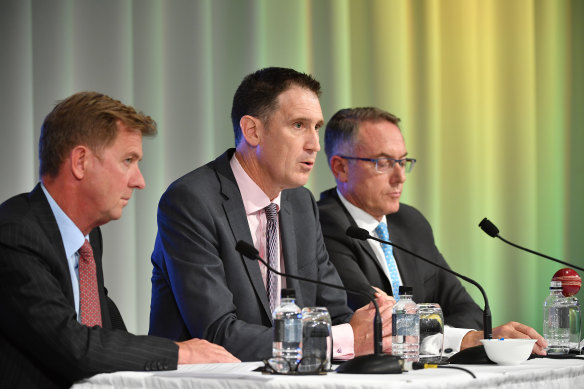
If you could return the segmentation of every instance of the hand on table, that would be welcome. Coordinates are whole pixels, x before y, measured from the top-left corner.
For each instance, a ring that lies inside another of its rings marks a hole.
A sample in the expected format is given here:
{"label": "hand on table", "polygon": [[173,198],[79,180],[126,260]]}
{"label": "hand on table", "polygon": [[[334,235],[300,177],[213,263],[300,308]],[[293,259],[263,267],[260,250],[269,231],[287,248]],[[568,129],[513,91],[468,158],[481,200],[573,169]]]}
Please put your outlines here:
{"label": "hand on table", "polygon": [[[375,314],[375,307],[371,301],[369,304],[357,310],[349,323],[352,327],[354,338],[354,352],[356,356],[372,354],[374,352],[373,339],[373,321]],[[394,298],[389,296],[384,292],[379,289],[374,287],[376,291],[375,297],[379,307],[382,323],[383,351],[387,353],[391,353],[392,319],[392,309],[395,303]]]}
{"label": "hand on table", "polygon": [[195,338],[187,341],[177,342],[179,347],[178,358],[178,364],[216,363],[239,362],[241,361],[227,351],[221,346],[209,342],[205,340]]}
{"label": "hand on table", "polygon": [[[526,325],[516,322],[510,322],[493,329],[493,338],[526,338],[537,339],[537,341],[534,345],[533,349],[533,353],[540,355],[546,355],[544,350],[547,345],[547,343],[543,337],[532,328]],[[480,345],[480,339],[483,339],[484,335],[483,331],[473,331],[466,334],[463,339],[461,345],[461,350],[478,345]]]}

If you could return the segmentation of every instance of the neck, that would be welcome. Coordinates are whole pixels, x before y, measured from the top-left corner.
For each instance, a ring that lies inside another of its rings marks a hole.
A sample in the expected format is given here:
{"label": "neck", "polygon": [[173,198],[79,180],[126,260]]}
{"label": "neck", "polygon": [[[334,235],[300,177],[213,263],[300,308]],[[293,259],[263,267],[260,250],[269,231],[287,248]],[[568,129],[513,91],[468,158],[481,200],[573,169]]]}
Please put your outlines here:
{"label": "neck", "polygon": [[90,224],[84,215],[88,214],[82,201],[79,201],[79,197],[77,194],[76,185],[65,180],[58,178],[43,176],[41,179],[44,186],[58,205],[80,230],[86,236],[95,226]]}
{"label": "neck", "polygon": [[279,195],[282,189],[274,185],[270,185],[265,173],[261,167],[260,164],[252,150],[243,148],[236,148],[235,156],[245,172],[268,197],[271,201]]}
{"label": "neck", "polygon": [[345,186],[341,183],[337,182],[337,186],[339,190],[339,191],[346,200],[353,205],[358,208],[365,212],[375,219],[380,222],[382,221],[385,215],[373,215],[365,210],[358,198],[352,195],[351,194],[351,193],[347,191]]}

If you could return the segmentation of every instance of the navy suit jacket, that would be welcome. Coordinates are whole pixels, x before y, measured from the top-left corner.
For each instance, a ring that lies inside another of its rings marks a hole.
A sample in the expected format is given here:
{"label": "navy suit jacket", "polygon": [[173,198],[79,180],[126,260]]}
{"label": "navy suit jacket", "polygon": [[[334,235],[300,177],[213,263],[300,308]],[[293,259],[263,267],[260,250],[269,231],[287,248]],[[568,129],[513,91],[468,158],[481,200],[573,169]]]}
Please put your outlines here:
{"label": "navy suit jacket", "polygon": [[[346,231],[349,226],[356,226],[356,223],[339,198],[336,187],[322,193],[318,205],[326,248],[345,286],[357,289],[363,288],[367,285],[376,286],[392,296],[391,285],[368,242],[351,238],[346,235]],[[413,286],[413,300],[418,303],[439,303],[443,311],[445,323],[455,327],[465,328],[482,329],[482,311],[463,287],[457,277],[418,259],[394,247],[394,254],[403,285]],[[387,216],[388,229],[391,241],[444,267],[449,267],[435,245],[432,231],[428,222],[418,210],[405,204],[400,204],[398,212]],[[367,300],[349,295],[349,306],[354,307],[362,306]]]}
{"label": "navy suit jacket", "polygon": [[171,340],[144,336],[136,336],[118,328],[124,328],[120,317],[112,323],[110,307],[117,311],[109,302],[104,285],[102,266],[102,237],[98,227],[89,234],[96,264],[103,326],[90,328],[77,322],[71,279],[66,256],[58,226],[49,204],[39,184],[30,192],[13,197],[0,206],[0,388],[70,387],[74,381],[99,373],[123,370],[159,370],[176,368],[178,347]]}
{"label": "navy suit jacket", "polygon": [[[235,149],[231,149],[212,162],[189,173],[171,184],[160,200],[158,212],[158,233],[152,257],[153,266],[150,334],[168,337],[177,340],[200,337],[221,345],[243,361],[258,360],[270,357],[272,352],[272,319],[266,292],[257,260],[246,259],[234,249],[238,240],[253,243],[241,195],[229,163]],[[322,237],[315,200],[308,190],[302,187],[282,191],[279,218],[285,272],[341,285],[337,272],[329,260]],[[287,286],[295,289],[298,306],[326,306],[335,324],[348,322],[353,312],[347,307],[345,292],[287,278]]]}

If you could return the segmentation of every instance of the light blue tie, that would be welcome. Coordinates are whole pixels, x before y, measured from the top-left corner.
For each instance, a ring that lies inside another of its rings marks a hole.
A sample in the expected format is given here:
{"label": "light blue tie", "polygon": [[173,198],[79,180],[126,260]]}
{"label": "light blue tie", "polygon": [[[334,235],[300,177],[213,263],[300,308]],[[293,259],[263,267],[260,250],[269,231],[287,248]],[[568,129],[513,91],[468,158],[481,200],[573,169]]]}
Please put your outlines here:
{"label": "light blue tie", "polygon": [[[399,288],[401,284],[400,281],[399,274],[396,262],[393,253],[393,246],[381,243],[381,246],[383,250],[389,271],[389,277],[392,289],[393,296],[397,302],[399,299]],[[390,241],[389,236],[388,230],[387,226],[385,222],[381,222],[376,228],[375,231],[379,238],[383,240]]]}

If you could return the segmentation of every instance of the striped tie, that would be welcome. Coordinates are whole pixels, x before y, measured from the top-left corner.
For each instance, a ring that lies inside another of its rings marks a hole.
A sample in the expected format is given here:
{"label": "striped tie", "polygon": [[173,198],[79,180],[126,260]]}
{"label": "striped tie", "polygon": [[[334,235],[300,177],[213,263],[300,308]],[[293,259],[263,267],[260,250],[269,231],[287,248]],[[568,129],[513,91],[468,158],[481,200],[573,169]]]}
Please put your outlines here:
{"label": "striped tie", "polygon": [[[279,253],[277,249],[278,247],[278,231],[277,204],[271,203],[266,207],[264,208],[266,215],[267,223],[266,234],[268,264],[277,271],[279,267]],[[267,277],[266,288],[270,305],[271,312],[275,311],[278,294],[278,282],[277,275],[267,269]]]}
{"label": "striped tie", "polygon": [[[397,265],[393,253],[393,248],[391,245],[380,243],[383,250],[388,268],[389,272],[389,279],[390,279],[393,297],[397,300],[399,300],[399,286],[401,285]],[[375,231],[379,238],[386,241],[390,241],[389,236],[388,230],[387,226],[385,222],[381,222],[376,228]]]}

